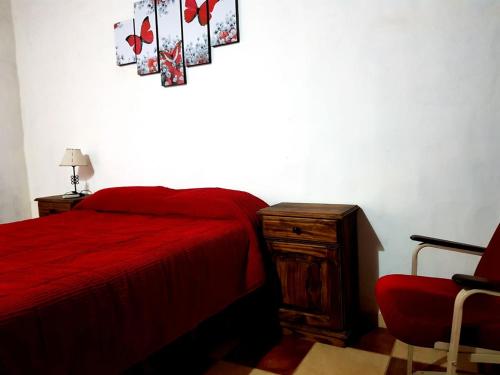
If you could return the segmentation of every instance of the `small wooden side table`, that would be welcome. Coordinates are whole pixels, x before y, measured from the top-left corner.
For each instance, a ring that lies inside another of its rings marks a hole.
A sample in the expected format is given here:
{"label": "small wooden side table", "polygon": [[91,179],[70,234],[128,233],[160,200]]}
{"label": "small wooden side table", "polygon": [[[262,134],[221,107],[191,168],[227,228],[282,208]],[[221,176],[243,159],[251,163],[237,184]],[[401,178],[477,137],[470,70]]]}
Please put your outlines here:
{"label": "small wooden side table", "polygon": [[321,341],[344,347],[355,327],[358,310],[358,274],[356,220],[357,205],[347,205],[292,203],[281,203],[258,211],[262,223],[263,233],[273,260],[280,283],[282,296],[280,312],[281,325],[284,329]]}
{"label": "small wooden side table", "polygon": [[55,214],[66,212],[72,209],[76,204],[85,199],[85,196],[78,197],[74,198],[62,198],[62,195],[55,195],[57,196],[40,197],[35,199],[38,203],[39,216],[41,217],[50,215]]}

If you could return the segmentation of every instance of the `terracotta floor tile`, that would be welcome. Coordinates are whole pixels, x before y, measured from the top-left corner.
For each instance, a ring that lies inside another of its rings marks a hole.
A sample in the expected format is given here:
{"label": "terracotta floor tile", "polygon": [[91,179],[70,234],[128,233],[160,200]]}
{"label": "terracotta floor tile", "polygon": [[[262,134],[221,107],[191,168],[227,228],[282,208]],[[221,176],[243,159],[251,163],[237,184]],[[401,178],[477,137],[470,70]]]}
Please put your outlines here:
{"label": "terracotta floor tile", "polygon": [[481,374],[488,375],[496,375],[500,374],[500,364],[488,364],[484,363],[479,365],[480,371]]}
{"label": "terracotta floor tile", "polygon": [[233,351],[240,345],[241,341],[238,339],[229,339],[225,341],[213,346],[210,350],[208,354],[209,357],[215,360],[220,360],[224,359],[227,355]]}
{"label": "terracotta floor tile", "polygon": [[351,346],[358,349],[389,355],[391,354],[396,340],[388,331],[387,329],[382,328],[378,328],[362,336],[354,342]]}
{"label": "terracotta floor tile", "polygon": [[390,357],[386,355],[350,348],[341,348],[319,343],[315,343],[295,372],[294,375],[384,375],[389,363]]}
{"label": "terracotta floor tile", "polygon": [[222,361],[219,361],[212,366],[208,371],[203,374],[206,375],[275,375],[273,373],[240,365],[233,363],[226,362]]}
{"label": "terracotta floor tile", "polygon": [[235,363],[249,367],[255,368],[258,364],[276,345],[272,343],[266,342],[266,339],[261,342],[254,342],[242,341],[222,359],[225,361]]}
{"label": "terracotta floor tile", "polygon": [[290,335],[285,335],[282,339],[280,343],[273,348],[258,361],[256,368],[284,375],[291,375],[301,362],[315,343],[312,341]]}

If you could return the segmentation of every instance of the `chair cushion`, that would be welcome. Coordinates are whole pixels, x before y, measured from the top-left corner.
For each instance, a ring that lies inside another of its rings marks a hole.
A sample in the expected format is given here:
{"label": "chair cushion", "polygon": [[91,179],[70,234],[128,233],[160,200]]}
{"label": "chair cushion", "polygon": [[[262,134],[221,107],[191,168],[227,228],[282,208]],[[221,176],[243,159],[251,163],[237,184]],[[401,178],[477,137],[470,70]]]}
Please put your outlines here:
{"label": "chair cushion", "polygon": [[[451,280],[439,278],[404,275],[390,275],[380,278],[376,286],[376,294],[378,303],[389,332],[398,339],[410,345],[433,347],[435,342],[440,341],[449,342],[455,298],[461,288]],[[467,299],[465,304],[461,340],[461,344],[500,350],[500,298],[482,295],[474,295]]]}

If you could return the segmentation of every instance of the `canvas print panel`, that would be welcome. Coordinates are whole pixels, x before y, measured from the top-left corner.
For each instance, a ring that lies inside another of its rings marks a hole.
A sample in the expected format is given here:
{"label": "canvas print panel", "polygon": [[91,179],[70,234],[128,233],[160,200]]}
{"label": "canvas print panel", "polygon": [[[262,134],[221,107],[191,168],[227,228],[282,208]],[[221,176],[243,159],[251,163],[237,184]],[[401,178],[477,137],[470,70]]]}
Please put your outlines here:
{"label": "canvas print panel", "polygon": [[134,3],[134,9],[135,29],[136,33],[133,37],[133,43],[129,38],[129,43],[134,46],[134,49],[137,56],[137,70],[139,75],[145,75],[159,72],[158,49],[156,22],[155,0],[142,0]]}
{"label": "canvas print panel", "polygon": [[209,11],[211,14],[210,23],[211,45],[214,47],[231,44],[239,42],[239,33],[238,10],[237,0],[207,0]]}
{"label": "canvas print panel", "polygon": [[134,35],[134,23],[132,19],[130,20],[122,21],[114,24],[115,42],[115,47],[117,63],[118,66],[122,66],[130,64],[136,63],[136,55],[133,48],[128,42],[129,36]]}
{"label": "canvas print panel", "polygon": [[159,50],[161,77],[161,82],[164,87],[186,84],[186,77],[183,38],[183,29],[181,7],[181,0],[156,0],[157,4],[158,30]]}
{"label": "canvas print panel", "polygon": [[207,1],[201,0],[181,0],[182,7],[184,38],[185,60],[187,67],[211,63],[211,52],[209,36],[209,10],[207,5]]}

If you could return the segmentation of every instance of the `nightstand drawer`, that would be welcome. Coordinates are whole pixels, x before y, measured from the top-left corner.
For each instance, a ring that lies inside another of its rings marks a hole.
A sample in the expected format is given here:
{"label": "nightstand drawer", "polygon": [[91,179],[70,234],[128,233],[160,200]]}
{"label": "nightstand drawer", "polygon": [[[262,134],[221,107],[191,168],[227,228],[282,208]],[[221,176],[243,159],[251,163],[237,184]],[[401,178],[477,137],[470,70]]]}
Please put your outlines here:
{"label": "nightstand drawer", "polygon": [[85,196],[81,196],[73,198],[62,198],[62,196],[51,196],[47,197],[41,197],[34,200],[38,202],[39,217],[66,212],[71,210],[74,206],[85,198]]}
{"label": "nightstand drawer", "polygon": [[43,202],[41,205],[44,210],[49,210],[55,212],[62,212],[67,211],[72,207],[71,202],[63,202],[59,203],[51,202]]}
{"label": "nightstand drawer", "polygon": [[41,217],[50,215],[55,214],[63,213],[68,211],[68,209],[47,208],[46,207],[42,208],[39,208],[39,216]]}
{"label": "nightstand drawer", "polygon": [[270,216],[263,216],[263,230],[265,238],[270,238],[287,239],[303,241],[310,241],[326,243],[337,243],[337,221],[335,220],[316,219]]}

